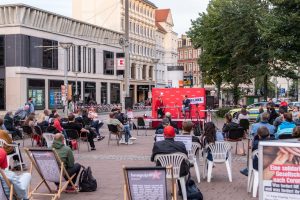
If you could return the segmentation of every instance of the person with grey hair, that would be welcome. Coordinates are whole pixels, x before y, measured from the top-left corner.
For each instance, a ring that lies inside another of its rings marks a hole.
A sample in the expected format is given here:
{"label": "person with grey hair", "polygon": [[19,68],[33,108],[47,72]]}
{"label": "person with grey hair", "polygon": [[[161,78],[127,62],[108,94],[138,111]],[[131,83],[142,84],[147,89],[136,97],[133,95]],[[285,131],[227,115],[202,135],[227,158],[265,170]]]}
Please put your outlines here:
{"label": "person with grey hair", "polygon": [[252,124],[251,133],[254,137],[257,133],[257,131],[260,127],[264,126],[265,127],[269,130],[271,137],[274,137],[275,131],[275,126],[272,125],[268,123],[270,115],[268,112],[265,112],[261,114],[261,121],[257,123]]}
{"label": "person with grey hair", "polygon": [[162,123],[158,125],[158,128],[157,126],[155,134],[163,134],[163,130],[166,126],[170,125],[170,123],[169,119],[165,117],[165,118],[162,119]]}
{"label": "person with grey hair", "polygon": [[175,128],[176,135],[177,134],[179,134],[177,123],[173,122],[172,120],[172,116],[170,112],[166,112],[165,117],[169,119],[170,123],[170,125],[174,128]]}

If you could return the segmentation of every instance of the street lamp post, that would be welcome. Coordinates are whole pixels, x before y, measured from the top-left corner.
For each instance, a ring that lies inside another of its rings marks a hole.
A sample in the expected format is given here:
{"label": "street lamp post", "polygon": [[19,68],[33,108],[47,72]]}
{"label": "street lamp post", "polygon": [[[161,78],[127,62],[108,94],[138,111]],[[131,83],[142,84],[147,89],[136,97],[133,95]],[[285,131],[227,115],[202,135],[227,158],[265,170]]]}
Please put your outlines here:
{"label": "street lamp post", "polygon": [[[68,85],[68,79],[67,81],[68,72],[67,67],[68,69],[68,52],[71,47],[75,45],[73,43],[65,42],[60,42],[59,45],[61,47],[65,50],[65,58],[64,75],[64,79],[65,91],[67,91]],[[65,95],[65,99],[62,99],[64,103],[64,107],[68,115],[67,102],[67,92]]]}

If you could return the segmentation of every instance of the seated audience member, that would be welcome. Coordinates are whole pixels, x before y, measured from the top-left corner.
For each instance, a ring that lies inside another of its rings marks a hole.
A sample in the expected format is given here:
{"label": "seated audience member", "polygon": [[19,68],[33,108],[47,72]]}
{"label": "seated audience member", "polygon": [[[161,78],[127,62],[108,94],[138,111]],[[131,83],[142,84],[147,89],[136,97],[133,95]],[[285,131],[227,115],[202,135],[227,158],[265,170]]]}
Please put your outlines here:
{"label": "seated audience member", "polygon": [[101,136],[99,129],[103,126],[104,123],[99,120],[98,118],[98,114],[96,113],[94,108],[92,106],[88,113],[88,118],[91,119],[91,127],[95,128],[97,136],[97,140],[100,141],[98,140],[102,140],[106,137],[105,136]]}
{"label": "seated audience member", "polygon": [[123,125],[125,132],[128,132],[129,136],[129,139],[132,140],[136,140],[136,138],[131,135],[130,131],[130,127],[127,115],[123,113],[122,113],[120,108],[119,108],[114,112],[115,114],[115,118],[119,120]]}
{"label": "seated audience member", "polygon": [[296,126],[300,126],[300,114],[299,114],[297,119],[293,121],[295,122]]}
{"label": "seated audience member", "polygon": [[[52,148],[54,148],[58,154],[58,155],[63,163],[64,163],[65,168],[68,173],[70,177],[74,175],[75,174],[74,178],[72,180],[75,185],[76,183],[77,177],[80,171],[81,167],[81,165],[77,163],[75,163],[74,158],[73,152],[69,146],[64,145],[64,136],[60,133],[55,134],[55,135],[53,143]],[[66,190],[69,191],[75,191],[75,189],[69,184]]]}
{"label": "seated audience member", "polygon": [[45,109],[43,112],[39,113],[38,117],[37,118],[37,124],[41,127],[45,127],[49,125],[49,110]]}
{"label": "seated audience member", "polygon": [[8,111],[4,117],[4,126],[7,131],[12,135],[13,139],[22,139],[22,133],[17,129],[16,128],[14,125],[13,115],[12,112]]}
{"label": "seated audience member", "polygon": [[275,138],[278,139],[279,135],[286,133],[292,133],[294,127],[295,129],[296,125],[292,120],[292,114],[290,113],[285,113],[283,116],[283,120],[284,120],[278,127],[278,129],[275,135]]}
{"label": "seated audience member", "polygon": [[91,150],[96,150],[95,145],[93,139],[93,134],[91,133],[86,129],[81,127],[81,125],[75,122],[75,115],[72,113],[71,112],[68,116],[68,122],[63,125],[64,129],[76,130],[80,136],[80,133],[84,133],[87,134],[87,137],[89,144],[90,142]]}
{"label": "seated audience member", "polygon": [[299,111],[299,107],[295,106],[293,109],[292,114],[293,120],[294,122],[297,118],[298,120]]}
{"label": "seated audience member", "polygon": [[165,115],[165,117],[169,119],[170,125],[175,129],[175,133],[178,134],[179,134],[179,130],[177,124],[177,123],[172,121],[172,117],[170,112],[166,112]]}
{"label": "seated audience member", "polygon": [[134,143],[128,138],[130,138],[130,134],[129,132],[125,130],[123,125],[119,120],[115,118],[115,113],[111,112],[109,115],[108,125],[109,124],[111,124],[117,126],[119,131],[122,132],[124,132],[125,136],[125,141],[122,136],[122,139],[120,141],[121,144],[126,144],[130,145]]}
{"label": "seated audience member", "polygon": [[240,113],[239,114],[237,119],[239,124],[240,122],[241,119],[245,119],[249,120],[249,116],[247,110],[244,108],[242,108]]}
{"label": "seated audience member", "polygon": [[[253,140],[252,147],[252,152],[258,149],[259,142],[262,141],[270,140],[271,139],[269,129],[267,127],[263,126],[262,126],[258,128],[257,133],[254,138]],[[253,157],[253,169],[258,170],[258,160],[256,156],[254,159]],[[248,168],[246,168],[242,170],[239,172],[246,176],[248,176]]]}
{"label": "seated audience member", "polygon": [[278,127],[282,122],[283,120],[283,116],[285,112],[285,110],[284,109],[280,107],[278,113],[279,111],[279,116],[274,120],[273,124],[275,127],[275,133],[277,131]]}
{"label": "seated audience member", "polygon": [[170,125],[170,122],[168,118],[163,118],[161,123],[158,125],[156,129],[155,134],[163,134],[163,131],[165,127]]}
{"label": "seated audience member", "polygon": [[275,120],[279,115],[276,111],[274,107],[270,107],[268,113],[269,111],[269,116],[270,114],[268,122],[271,124],[273,124]]}
{"label": "seated audience member", "polygon": [[[205,149],[207,145],[216,143],[214,142],[217,141],[224,141],[224,140],[223,136],[221,132],[217,132],[215,125],[213,122],[209,122],[205,124],[204,128],[204,132],[201,136],[200,138],[200,142],[202,149]],[[206,149],[207,153],[207,159],[211,161],[213,160],[212,156],[211,151],[210,149]],[[216,135],[219,134],[219,136]]]}
{"label": "seated audience member", "polygon": [[300,127],[298,126],[296,126],[293,130],[292,137],[295,138],[300,138]]}
{"label": "seated audience member", "polygon": [[7,130],[4,125],[4,121],[1,117],[0,119],[0,130]]}
{"label": "seated audience member", "polygon": [[60,115],[56,113],[53,118],[53,127],[55,127],[57,131],[58,129],[59,132],[63,132],[64,129],[63,128],[61,125],[60,121],[61,119]]}
{"label": "seated audience member", "polygon": [[51,113],[49,115],[49,124],[51,124],[52,125],[54,120],[54,116],[57,114],[58,114],[56,109],[51,110]]}
{"label": "seated audience member", "polygon": [[[152,150],[151,161],[153,162],[156,155],[159,154],[166,154],[179,153],[183,153],[188,156],[188,153],[185,147],[184,143],[177,141],[174,140],[175,135],[175,129],[171,126],[166,126],[164,129],[164,136],[165,140],[155,142]],[[180,168],[180,176],[184,176],[188,175],[189,172],[190,164],[188,160],[184,160],[181,165]],[[158,162],[157,165],[158,166],[162,165]]]}
{"label": "seated audience member", "polygon": [[28,115],[29,107],[30,109],[29,105],[25,105],[25,106],[18,109],[15,113],[13,118],[14,120],[14,122],[19,122],[21,120],[25,120],[25,119]]}
{"label": "seated audience member", "polygon": [[[191,135],[191,133],[193,129],[194,124],[193,123],[191,120],[185,120],[187,121],[183,121],[182,124],[182,134],[185,135]],[[199,138],[193,135],[192,136],[192,142],[196,142],[200,144],[200,142]]]}
{"label": "seated audience member", "polygon": [[[18,199],[28,200],[28,189],[30,185],[31,175],[30,173],[22,173],[21,175],[17,175],[17,174],[5,168],[9,167],[8,166],[7,159],[7,155],[4,149],[2,148],[0,148],[0,169],[3,170],[3,171],[5,175],[13,186],[14,191]],[[5,192],[6,197],[9,199],[10,189],[6,183],[3,177],[0,174],[0,180],[2,184],[3,188]]]}
{"label": "seated audience member", "polygon": [[29,115],[26,120],[25,119],[24,125],[28,126],[33,127],[38,124],[36,124],[35,114],[33,113],[32,113],[30,114]]}
{"label": "seated audience member", "polygon": [[265,112],[261,114],[261,121],[257,123],[252,124],[251,132],[250,132],[254,137],[257,133],[257,130],[261,127],[266,127],[269,131],[269,132],[274,138],[275,128],[273,125],[269,124],[268,120],[270,115],[269,114],[268,112]]}
{"label": "seated audience member", "polygon": [[[13,140],[12,140],[7,131],[1,130],[0,131],[0,139],[4,140],[8,145],[13,144],[14,144]],[[9,155],[15,153],[15,151],[14,147],[10,146],[4,145],[4,150],[6,151],[7,155]],[[13,159],[15,162],[15,169],[19,169],[20,167],[20,161],[18,156],[14,154]],[[23,162],[21,154],[21,150],[20,153],[21,163]]]}
{"label": "seated audience member", "polygon": [[261,114],[265,112],[264,111],[263,107],[260,107],[259,109],[259,113],[257,117],[255,122],[257,123],[261,121]]}
{"label": "seated audience member", "polygon": [[228,135],[229,131],[233,129],[237,129],[239,126],[240,125],[236,123],[231,120],[233,119],[231,114],[230,113],[226,113],[225,116],[225,122],[222,129],[223,134],[226,138]]}

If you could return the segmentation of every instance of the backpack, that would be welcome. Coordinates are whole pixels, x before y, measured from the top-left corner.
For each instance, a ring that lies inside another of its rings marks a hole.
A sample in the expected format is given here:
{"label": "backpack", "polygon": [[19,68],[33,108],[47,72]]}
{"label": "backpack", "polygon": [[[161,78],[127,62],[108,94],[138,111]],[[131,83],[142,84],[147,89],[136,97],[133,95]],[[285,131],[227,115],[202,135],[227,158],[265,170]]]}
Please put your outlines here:
{"label": "backpack", "polygon": [[82,192],[92,192],[97,190],[97,183],[96,179],[92,176],[92,172],[90,167],[85,168],[84,166],[83,169],[80,174],[79,181],[79,191]]}
{"label": "backpack", "polygon": [[203,196],[201,192],[194,181],[195,180],[192,180],[190,175],[189,173],[188,180],[186,181],[186,185],[187,199],[190,200],[203,200]]}

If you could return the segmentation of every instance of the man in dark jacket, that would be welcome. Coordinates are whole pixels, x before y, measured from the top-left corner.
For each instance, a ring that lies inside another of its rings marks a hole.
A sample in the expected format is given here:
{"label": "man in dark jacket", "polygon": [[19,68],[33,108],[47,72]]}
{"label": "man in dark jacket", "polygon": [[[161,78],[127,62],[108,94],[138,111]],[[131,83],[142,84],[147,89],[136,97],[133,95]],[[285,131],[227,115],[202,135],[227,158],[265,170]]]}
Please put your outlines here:
{"label": "man in dark jacket", "polygon": [[[53,143],[52,148],[54,148],[58,154],[58,155],[63,163],[64,163],[65,168],[67,171],[70,177],[74,175],[75,173],[75,175],[72,180],[75,185],[77,178],[81,168],[81,165],[77,163],[74,162],[74,156],[72,151],[70,147],[65,145],[64,144],[64,136],[60,133],[55,134],[55,135]],[[69,184],[66,190],[71,191],[75,191],[71,184]]]}
{"label": "man in dark jacket", "polygon": [[[179,153],[183,153],[188,156],[188,153],[185,147],[184,143],[178,141],[174,141],[175,133],[175,129],[171,126],[166,126],[164,129],[164,136],[165,140],[156,142],[154,144],[152,151],[151,161],[153,162],[156,155],[159,154],[166,154]],[[180,176],[186,176],[189,172],[190,165],[188,160],[184,160],[181,165],[180,170]],[[160,166],[160,163],[157,163],[157,166]]]}
{"label": "man in dark jacket", "polygon": [[96,150],[95,145],[93,139],[94,135],[90,131],[86,129],[81,127],[81,125],[75,122],[75,117],[73,113],[70,113],[68,116],[68,123],[64,124],[63,123],[63,128],[66,129],[76,130],[79,133],[77,134],[83,133],[87,134],[87,139],[90,144],[91,148],[91,150]]}
{"label": "man in dark jacket", "polygon": [[12,135],[13,139],[17,140],[18,139],[22,139],[22,135],[20,131],[19,130],[15,128],[14,123],[12,112],[8,111],[4,117],[4,125],[7,131]]}

